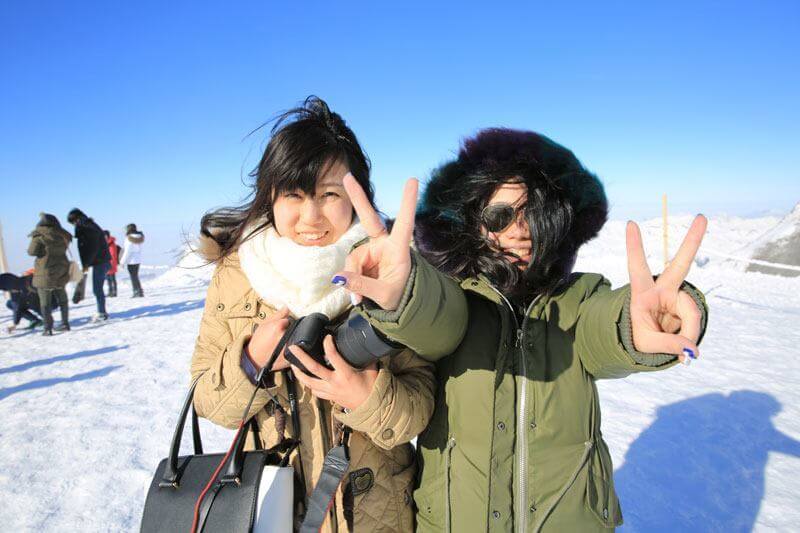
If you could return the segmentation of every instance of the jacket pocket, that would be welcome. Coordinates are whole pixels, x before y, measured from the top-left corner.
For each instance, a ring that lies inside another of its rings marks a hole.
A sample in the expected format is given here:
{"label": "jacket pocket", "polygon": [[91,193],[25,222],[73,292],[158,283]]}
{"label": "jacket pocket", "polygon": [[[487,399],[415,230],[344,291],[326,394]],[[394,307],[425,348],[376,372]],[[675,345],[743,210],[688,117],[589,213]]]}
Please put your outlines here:
{"label": "jacket pocket", "polygon": [[610,528],[622,525],[623,519],[617,495],[614,488],[612,463],[608,449],[604,441],[599,439],[593,453],[589,464],[586,489],[586,502],[587,506],[603,526]]}
{"label": "jacket pocket", "polygon": [[417,531],[424,532],[422,531],[439,532],[445,531],[445,509],[443,496],[444,490],[444,477],[440,475],[431,480],[414,491],[413,497],[417,510]]}
{"label": "jacket pocket", "polygon": [[449,533],[451,529],[451,483],[452,453],[457,441],[451,436],[446,442],[445,449],[426,458],[425,465],[421,476],[422,484],[414,493],[414,499],[417,509],[417,519],[418,531],[432,531]]}

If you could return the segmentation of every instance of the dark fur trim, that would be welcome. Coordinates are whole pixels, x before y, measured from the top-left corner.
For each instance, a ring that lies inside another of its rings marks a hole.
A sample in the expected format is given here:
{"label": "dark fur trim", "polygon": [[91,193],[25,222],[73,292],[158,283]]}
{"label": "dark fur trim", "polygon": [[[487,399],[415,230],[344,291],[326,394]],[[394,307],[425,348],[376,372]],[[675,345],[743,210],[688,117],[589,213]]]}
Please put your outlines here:
{"label": "dark fur trim", "polygon": [[[542,135],[528,131],[495,128],[483,130],[464,142],[457,158],[444,164],[434,171],[424,193],[417,217],[415,237],[421,253],[442,271],[462,279],[483,273],[504,292],[524,291],[527,295],[552,291],[571,271],[579,247],[597,235],[607,219],[608,205],[602,184],[596,176],[585,169],[572,152]],[[521,279],[518,270],[501,256],[481,234],[479,215],[488,199],[498,186],[517,176],[528,187],[529,223],[532,229],[533,260]]]}

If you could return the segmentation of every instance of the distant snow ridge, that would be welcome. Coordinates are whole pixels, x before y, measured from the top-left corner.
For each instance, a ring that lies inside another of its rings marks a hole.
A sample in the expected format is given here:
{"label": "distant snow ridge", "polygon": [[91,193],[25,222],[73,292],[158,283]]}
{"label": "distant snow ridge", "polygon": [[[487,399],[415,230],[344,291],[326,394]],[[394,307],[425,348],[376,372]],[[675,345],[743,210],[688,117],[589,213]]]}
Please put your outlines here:
{"label": "distant snow ridge", "polygon": [[[768,232],[747,247],[749,252],[748,256],[753,259],[775,263],[800,267],[800,203],[798,203],[790,213]],[[793,277],[800,276],[800,271],[773,267],[756,264],[749,264],[745,270],[755,272]]]}
{"label": "distant snow ridge", "polygon": [[[766,234],[781,221],[781,217],[769,216],[754,218],[747,218],[725,215],[717,215],[709,219],[708,230],[695,261],[695,267],[706,268],[713,263],[713,267],[723,267],[742,272],[746,269],[751,252],[748,243],[752,243]],[[580,249],[575,271],[604,273],[616,284],[626,284],[629,279],[625,270],[619,270],[620,266],[624,267],[626,254],[625,239],[626,222],[621,220],[609,220],[598,236]],[[653,218],[639,222],[648,263],[653,273],[661,272],[664,268],[663,245],[663,223],[661,218]],[[669,217],[668,238],[669,257],[674,257],[694,218],[692,214],[677,214]],[[621,277],[614,278],[618,271]]]}
{"label": "distant snow ridge", "polygon": [[191,287],[208,285],[213,274],[215,266],[214,264],[209,264],[197,254],[191,246],[187,244],[178,251],[177,255],[179,259],[176,265],[170,268],[155,280],[148,285],[158,287],[163,287],[186,286]]}

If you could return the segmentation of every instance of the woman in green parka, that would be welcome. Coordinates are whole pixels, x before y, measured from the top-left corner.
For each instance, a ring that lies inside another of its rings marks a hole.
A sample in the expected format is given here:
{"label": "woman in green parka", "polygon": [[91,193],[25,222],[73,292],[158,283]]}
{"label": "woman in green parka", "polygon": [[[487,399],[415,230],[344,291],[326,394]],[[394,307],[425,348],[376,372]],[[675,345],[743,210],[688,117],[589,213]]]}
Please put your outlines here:
{"label": "woman in green parka", "polygon": [[[638,226],[629,222],[626,235],[630,284],[614,291],[601,275],[571,272],[579,247],[598,233],[607,218],[607,202],[601,182],[583,167],[570,151],[538,133],[492,128],[465,142],[457,158],[434,171],[415,220],[416,180],[408,182],[397,221],[389,235],[354,181],[344,183],[372,240],[352,253],[343,274],[352,293],[364,299],[364,315],[388,336],[437,363],[438,391],[433,419],[417,443],[422,470],[415,496],[419,531],[605,531],[623,523],[614,485],[611,459],[602,435],[596,379],[624,377],[634,372],[659,370],[696,358],[708,314],[702,294],[684,281],[705,232],[706,218],[697,216],[675,258],[659,277],[653,278],[647,265]],[[408,250],[413,234],[420,252]]]}
{"label": "woman in green parka", "polygon": [[34,265],[35,269],[32,284],[37,291],[44,320],[44,326],[43,335],[48,336],[53,335],[53,321],[52,312],[54,299],[60,309],[61,315],[61,322],[56,331],[69,331],[68,308],[68,300],[65,287],[69,280],[70,263],[67,257],[67,252],[72,236],[60,224],[58,220],[54,215],[46,213],[40,213],[40,220],[30,236],[31,240],[28,249],[28,254],[36,258]]}

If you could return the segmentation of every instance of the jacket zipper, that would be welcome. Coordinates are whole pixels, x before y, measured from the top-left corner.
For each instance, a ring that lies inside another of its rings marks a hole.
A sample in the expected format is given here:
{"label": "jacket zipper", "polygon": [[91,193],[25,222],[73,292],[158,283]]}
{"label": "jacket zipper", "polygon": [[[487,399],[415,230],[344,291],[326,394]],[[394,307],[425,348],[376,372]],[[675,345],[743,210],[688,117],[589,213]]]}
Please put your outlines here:
{"label": "jacket zipper", "polygon": [[527,389],[526,364],[524,350],[522,349],[524,330],[521,328],[517,330],[517,346],[520,356],[520,367],[522,375],[519,398],[518,419],[518,429],[517,434],[519,461],[518,473],[519,477],[518,482],[518,507],[517,514],[518,532],[524,533],[526,524],[527,481],[527,420],[525,407],[527,403]]}
{"label": "jacket zipper", "polygon": [[445,456],[445,533],[450,533],[451,529],[450,489],[450,467],[452,450],[455,446],[456,442],[454,437],[449,437],[447,444],[447,452]]}
{"label": "jacket zipper", "polygon": [[515,349],[518,349],[521,375],[521,382],[518,400],[517,425],[518,487],[517,510],[517,531],[525,533],[527,522],[527,432],[527,415],[525,408],[527,401],[527,375],[525,356],[523,345],[525,321],[533,306],[538,300],[540,296],[535,297],[525,311],[521,327],[513,307],[507,298],[495,287],[490,284],[488,285],[501,297],[510,310],[516,329]]}

